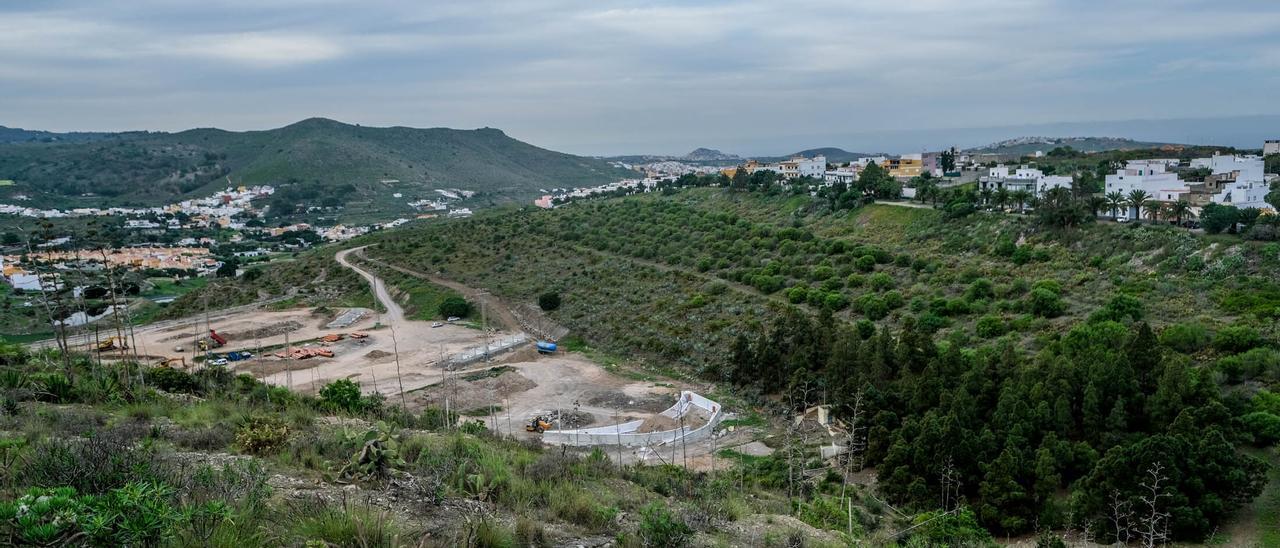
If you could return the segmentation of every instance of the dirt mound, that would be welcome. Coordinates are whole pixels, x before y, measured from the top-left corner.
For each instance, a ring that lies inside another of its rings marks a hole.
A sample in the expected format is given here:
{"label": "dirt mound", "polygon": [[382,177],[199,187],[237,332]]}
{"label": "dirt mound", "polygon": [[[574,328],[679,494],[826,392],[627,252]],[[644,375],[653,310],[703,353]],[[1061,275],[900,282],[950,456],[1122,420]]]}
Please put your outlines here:
{"label": "dirt mound", "polygon": [[589,413],[581,411],[564,411],[559,414],[560,420],[557,428],[574,429],[589,427],[596,422],[595,416]]}
{"label": "dirt mound", "polygon": [[379,359],[393,355],[392,353],[379,350],[372,350],[364,355],[364,358],[372,360]]}
{"label": "dirt mound", "polygon": [[665,410],[673,405],[676,399],[673,395],[651,395],[640,398],[630,396],[620,391],[594,393],[586,400],[589,405],[614,409],[623,409],[644,411],[652,413],[658,413]]}
{"label": "dirt mound", "polygon": [[295,321],[285,321],[243,331],[226,333],[224,336],[230,339],[236,339],[241,340],[276,336],[296,331],[302,328],[302,324]]}
{"label": "dirt mound", "polygon": [[657,432],[676,429],[680,427],[679,421],[660,414],[655,414],[644,421],[637,432],[642,433],[646,433]]}

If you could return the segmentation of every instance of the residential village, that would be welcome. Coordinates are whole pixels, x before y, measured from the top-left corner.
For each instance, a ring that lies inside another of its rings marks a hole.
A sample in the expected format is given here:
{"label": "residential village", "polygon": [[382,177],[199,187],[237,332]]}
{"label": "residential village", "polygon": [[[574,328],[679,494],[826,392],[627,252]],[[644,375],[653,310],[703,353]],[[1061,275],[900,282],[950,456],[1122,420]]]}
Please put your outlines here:
{"label": "residential village", "polygon": [[[734,177],[741,170],[751,175],[761,171],[773,172],[786,184],[807,182],[810,194],[816,195],[824,187],[853,184],[867,167],[874,163],[903,185],[901,199],[917,198],[917,185],[926,180],[943,187],[974,183],[986,206],[1016,206],[1018,212],[1027,212],[1053,188],[1073,189],[1074,174],[1049,173],[1031,164],[1007,165],[1001,161],[1028,158],[1010,158],[992,154],[970,154],[952,150],[907,154],[892,157],[883,155],[861,157],[854,161],[837,164],[828,163],[824,156],[798,156],[770,164],[751,159],[734,166],[708,166],[669,161],[623,166],[645,173],[645,178],[631,179],[589,188],[555,189],[534,201],[536,206],[548,209],[575,199],[655,191],[687,175]],[[1184,202],[1188,227],[1199,226],[1193,221],[1207,204],[1231,205],[1239,209],[1256,209],[1261,213],[1273,213],[1273,208],[1265,199],[1278,175],[1265,173],[1264,155],[1280,153],[1280,141],[1266,140],[1262,155],[1219,154],[1187,160],[1168,158],[1126,160],[1107,175],[1101,192],[1108,204],[1104,215],[1120,223],[1149,216],[1151,208]],[[1040,150],[1028,155],[1031,159],[1044,158],[1047,153]]]}

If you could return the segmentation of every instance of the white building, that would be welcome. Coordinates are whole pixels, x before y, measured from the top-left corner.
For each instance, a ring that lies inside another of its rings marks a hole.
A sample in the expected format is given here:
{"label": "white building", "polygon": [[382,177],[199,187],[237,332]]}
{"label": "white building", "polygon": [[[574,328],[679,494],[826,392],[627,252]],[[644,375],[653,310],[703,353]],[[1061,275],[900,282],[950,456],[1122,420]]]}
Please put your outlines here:
{"label": "white building", "polygon": [[[1177,178],[1177,174],[1167,171],[1167,166],[1162,160],[1135,160],[1126,162],[1126,166],[1105,178],[1105,193],[1118,192],[1127,197],[1133,190],[1143,190],[1151,200],[1173,202],[1180,199],[1191,191],[1185,183]],[[1143,213],[1132,206],[1119,212],[1118,218],[1131,219],[1139,217]]]}
{"label": "white building", "polygon": [[1196,158],[1191,161],[1191,168],[1209,168],[1214,175],[1222,175],[1235,173],[1235,181],[1240,182],[1264,182],[1265,164],[1263,157],[1255,156],[1215,155],[1209,158]]}
{"label": "white building", "polygon": [[1238,181],[1226,184],[1221,192],[1210,197],[1212,202],[1225,205],[1232,205],[1240,209],[1253,208],[1264,210],[1274,209],[1265,199],[1270,190],[1270,186],[1266,183],[1260,182],[1242,182]]}
{"label": "white building", "polygon": [[812,158],[797,157],[778,163],[778,171],[788,180],[804,177],[809,177],[817,179],[823,179],[826,172],[826,161],[825,156],[819,155]]}
{"label": "white building", "polygon": [[1280,140],[1265,140],[1263,150],[1263,155],[1280,154]]}
{"label": "white building", "polygon": [[1003,189],[1010,192],[1025,191],[1037,197],[1043,196],[1048,190],[1055,188],[1071,188],[1073,180],[1068,176],[1045,175],[1041,170],[1022,165],[1011,174],[1008,166],[1001,165],[988,169],[988,175],[979,179],[979,189],[996,191]]}
{"label": "white building", "polygon": [[833,170],[826,171],[823,178],[825,182],[828,186],[838,183],[842,183],[848,185],[856,181],[860,173],[859,169],[852,166],[846,167],[839,167]]}

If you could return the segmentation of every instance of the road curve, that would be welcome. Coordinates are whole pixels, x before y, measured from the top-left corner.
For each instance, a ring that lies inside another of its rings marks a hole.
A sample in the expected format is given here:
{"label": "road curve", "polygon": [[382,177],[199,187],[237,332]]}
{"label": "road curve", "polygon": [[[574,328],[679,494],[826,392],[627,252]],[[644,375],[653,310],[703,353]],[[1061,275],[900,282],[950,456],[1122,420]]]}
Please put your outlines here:
{"label": "road curve", "polygon": [[383,315],[383,321],[391,325],[401,325],[405,320],[403,309],[392,297],[388,291],[385,283],[373,274],[349,262],[347,257],[350,253],[362,251],[366,246],[341,250],[335,254],[335,260],[340,264],[353,270],[367,280],[374,291],[375,296],[387,311]]}

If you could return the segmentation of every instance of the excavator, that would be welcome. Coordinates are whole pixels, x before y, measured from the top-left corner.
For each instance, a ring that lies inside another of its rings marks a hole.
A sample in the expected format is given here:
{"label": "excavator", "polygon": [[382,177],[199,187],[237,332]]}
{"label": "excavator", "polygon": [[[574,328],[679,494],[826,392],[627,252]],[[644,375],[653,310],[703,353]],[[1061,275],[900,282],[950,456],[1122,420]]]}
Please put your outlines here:
{"label": "excavator", "polygon": [[535,416],[526,426],[526,432],[532,432],[541,433],[552,428],[551,423],[543,416]]}
{"label": "excavator", "polygon": [[101,352],[113,350],[117,348],[126,349],[127,347],[123,338],[119,338],[115,336],[111,336],[106,339],[99,342],[96,349]]}

